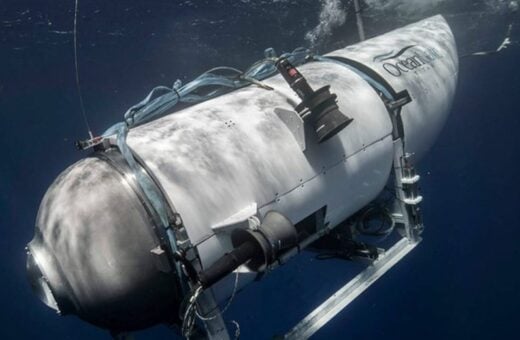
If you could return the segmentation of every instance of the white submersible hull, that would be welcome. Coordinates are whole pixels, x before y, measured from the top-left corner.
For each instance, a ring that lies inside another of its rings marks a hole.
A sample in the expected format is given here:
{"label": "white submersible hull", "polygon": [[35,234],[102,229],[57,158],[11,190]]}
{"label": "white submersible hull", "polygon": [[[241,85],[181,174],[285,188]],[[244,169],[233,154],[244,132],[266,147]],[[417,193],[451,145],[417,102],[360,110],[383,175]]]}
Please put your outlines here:
{"label": "white submersible hull", "polygon": [[[182,301],[207,276],[218,275],[205,290],[214,292],[218,301],[230,296],[235,275],[227,275],[234,269],[241,287],[331,230],[368,204],[381,193],[402,157],[413,154],[415,159],[425,154],[438,135],[449,113],[457,82],[458,60],[454,38],[445,20],[437,16],[328,54],[297,67],[314,89],[326,86],[337,96],[338,110],[354,120],[349,125],[321,144],[314,130],[294,107],[301,101],[280,74],[264,80],[263,87],[252,85],[176,112],[130,130],[127,142],[140,166],[141,175],[147,177],[167,203],[172,229],[165,231],[136,178],[115,147],[99,150],[65,170],[50,187],[41,204],[37,219],[35,236],[28,246],[28,269],[32,285],[45,303],[63,314],[75,314],[93,324],[115,331],[140,329],[164,322],[180,324],[179,309]],[[238,250],[246,238],[253,245],[241,253],[248,262],[243,266],[226,264],[225,254]],[[299,223],[312,215],[316,223],[309,227]],[[168,232],[175,234],[175,245],[169,244]],[[223,265],[228,270],[215,274]]]}

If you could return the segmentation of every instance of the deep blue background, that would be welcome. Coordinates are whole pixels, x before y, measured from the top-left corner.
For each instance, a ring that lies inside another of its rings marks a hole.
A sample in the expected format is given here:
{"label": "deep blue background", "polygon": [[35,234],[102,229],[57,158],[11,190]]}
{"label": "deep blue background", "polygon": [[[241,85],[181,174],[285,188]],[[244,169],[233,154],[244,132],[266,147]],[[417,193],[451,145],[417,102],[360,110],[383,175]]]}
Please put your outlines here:
{"label": "deep blue background", "polygon": [[[392,339],[463,339],[516,338],[519,333],[518,314],[520,277],[517,261],[520,251],[519,195],[520,183],[516,159],[520,152],[520,105],[518,99],[520,84],[520,48],[516,45],[498,55],[482,58],[468,58],[461,61],[459,86],[452,113],[436,145],[421,163],[424,219],[427,228],[421,245],[319,333],[315,338]],[[74,83],[72,37],[73,1],[28,1],[0,0],[0,103],[2,159],[0,163],[0,302],[0,337],[7,339],[108,339],[108,334],[71,317],[58,317],[33,296],[25,279],[25,245],[32,237],[36,212],[44,192],[60,171],[84,155],[73,149],[73,141],[86,136]],[[321,4],[316,1],[121,1],[115,2],[81,1],[79,31],[81,76],[86,108],[94,131],[98,133],[121,117],[126,108],[137,102],[156,84],[171,85],[177,77],[187,81],[211,66],[228,65],[243,68],[261,57],[264,48],[273,45],[280,53],[305,44],[304,35],[317,24]],[[353,265],[342,261],[318,262],[306,254],[242,292],[225,317],[239,321],[244,339],[263,339],[287,330],[321,300],[343,284]],[[457,4],[399,15],[367,10],[368,32],[372,35],[440,11],[447,14],[462,51],[501,42],[506,24],[519,19],[513,15],[457,0]],[[354,21],[348,20],[319,48],[323,51],[355,41]],[[136,335],[138,339],[167,339],[173,335],[163,326]]]}

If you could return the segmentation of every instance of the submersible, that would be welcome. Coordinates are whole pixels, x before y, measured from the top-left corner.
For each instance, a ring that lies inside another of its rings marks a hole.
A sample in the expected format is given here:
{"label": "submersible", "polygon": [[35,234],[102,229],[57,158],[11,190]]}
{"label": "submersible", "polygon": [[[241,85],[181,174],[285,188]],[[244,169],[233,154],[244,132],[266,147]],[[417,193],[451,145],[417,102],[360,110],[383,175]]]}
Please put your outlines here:
{"label": "submersible", "polygon": [[[45,194],[37,217],[35,236],[28,246],[27,270],[32,286],[42,301],[62,315],[74,314],[86,321],[116,333],[141,329],[161,323],[185,325],[191,306],[203,314],[213,311],[216,305],[266,272],[275,268],[364,208],[378,196],[392,177],[400,184],[400,211],[392,216],[407,227],[405,237],[408,243],[418,242],[421,224],[418,206],[421,198],[415,188],[418,179],[411,164],[425,154],[435,141],[449,114],[457,82],[458,60],[454,38],[446,21],[439,15],[322,56],[309,56],[307,62],[296,67],[279,58],[277,65],[281,73],[232,92],[170,114],[131,129],[125,139],[135,164],[128,164],[114,136],[106,136],[93,152],[61,173]],[[218,328],[221,316],[214,312],[215,318],[203,320],[209,337],[226,338],[225,331]],[[308,85],[302,92],[302,81]]]}

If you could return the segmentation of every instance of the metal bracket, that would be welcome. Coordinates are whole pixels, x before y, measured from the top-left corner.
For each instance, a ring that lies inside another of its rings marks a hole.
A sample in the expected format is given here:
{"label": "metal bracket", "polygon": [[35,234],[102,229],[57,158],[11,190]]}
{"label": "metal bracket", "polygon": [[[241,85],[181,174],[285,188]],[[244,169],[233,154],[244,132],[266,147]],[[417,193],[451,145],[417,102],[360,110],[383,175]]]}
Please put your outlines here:
{"label": "metal bracket", "polygon": [[230,338],[229,334],[219,308],[212,293],[211,288],[203,292],[200,296],[197,301],[198,308],[202,315],[212,315],[207,320],[203,320],[204,326],[206,331],[206,335],[208,340],[229,340]]}
{"label": "metal bracket", "polygon": [[309,338],[325,325],[362,293],[417,246],[418,242],[413,241],[403,238],[398,242],[376,261],[344,286],[337,291],[329,298],[309,314],[289,332],[284,337],[284,339],[296,340],[307,339]]}
{"label": "metal bracket", "polygon": [[424,199],[418,192],[418,183],[420,178],[412,164],[413,155],[405,153],[404,148],[403,141],[399,139],[394,141],[394,183],[396,199],[395,210],[394,214],[399,216],[398,222],[404,225],[405,235],[409,240],[415,241],[419,240],[423,228],[421,212],[418,204]]}
{"label": "metal bracket", "polygon": [[[310,337],[325,325],[341,311],[410,252],[421,241],[420,234],[423,229],[421,214],[418,205],[422,200],[422,196],[418,195],[418,183],[420,178],[412,164],[413,155],[405,153],[403,138],[397,138],[394,142],[394,183],[396,192],[395,209],[391,214],[396,222],[404,225],[404,237],[396,243],[363,271],[333,294],[285,335],[283,339],[306,339]],[[409,96],[403,95],[401,100],[396,100],[396,106],[392,110],[397,110],[408,102]]]}
{"label": "metal bracket", "polygon": [[404,90],[396,94],[395,99],[386,103],[387,108],[391,111],[395,111],[396,109],[400,109],[400,108],[409,103],[413,101],[407,90]]}

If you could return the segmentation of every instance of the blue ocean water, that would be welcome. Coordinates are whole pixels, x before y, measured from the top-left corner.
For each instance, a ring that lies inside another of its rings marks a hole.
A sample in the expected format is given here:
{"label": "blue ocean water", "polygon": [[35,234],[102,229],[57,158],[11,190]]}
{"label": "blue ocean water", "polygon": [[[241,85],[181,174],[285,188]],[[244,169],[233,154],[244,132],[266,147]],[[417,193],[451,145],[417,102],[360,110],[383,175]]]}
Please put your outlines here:
{"label": "blue ocean water", "polygon": [[[423,209],[426,228],[423,243],[315,336],[316,339],[463,339],[516,338],[520,279],[516,257],[520,255],[518,212],[520,183],[516,159],[520,152],[520,105],[517,99],[520,86],[520,47],[517,43],[520,38],[518,4],[514,1],[478,1],[438,0],[423,4],[409,0],[367,1],[364,12],[368,35],[373,36],[437,13],[444,14],[453,28],[461,54],[497,47],[511,23],[513,45],[499,54],[461,59],[459,85],[452,113],[435,146],[419,165],[422,175]],[[322,52],[356,42],[357,34],[349,1],[294,1],[286,0],[240,1],[118,1],[82,0],[80,4],[78,39],[81,86],[92,129],[99,133],[121,118],[126,109],[140,100],[157,84],[171,85],[175,79],[189,80],[212,66],[226,65],[244,68],[261,57],[264,49],[271,46],[281,53],[304,45]],[[72,317],[60,317],[41,303],[32,293],[25,277],[25,245],[33,236],[36,213],[44,192],[62,170],[86,155],[74,150],[73,141],[86,137],[75,86],[72,39],[74,1],[0,0],[0,112],[3,131],[0,135],[3,157],[0,163],[0,228],[1,288],[0,335],[6,339],[109,339],[109,334]],[[268,339],[289,329],[323,299],[344,283],[354,265],[340,260],[316,261],[312,255],[305,254],[240,293],[224,318],[240,322],[242,339]],[[135,334],[137,339],[174,339],[174,334],[163,326]]]}

